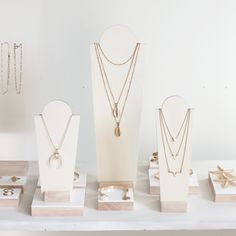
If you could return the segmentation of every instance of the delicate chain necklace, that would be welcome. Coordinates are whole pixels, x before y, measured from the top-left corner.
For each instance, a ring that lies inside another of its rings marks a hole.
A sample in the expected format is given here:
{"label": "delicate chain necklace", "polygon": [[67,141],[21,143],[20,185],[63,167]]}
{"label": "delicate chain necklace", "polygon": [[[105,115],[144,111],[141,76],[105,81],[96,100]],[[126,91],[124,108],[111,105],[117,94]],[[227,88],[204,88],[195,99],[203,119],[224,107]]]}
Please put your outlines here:
{"label": "delicate chain necklace", "polygon": [[53,148],[53,153],[49,158],[49,165],[50,167],[54,166],[54,162],[56,162],[56,168],[59,169],[62,165],[62,158],[59,151],[60,150],[62,146],[67,132],[73,115],[70,116],[67,122],[62,136],[58,146],[54,144],[54,143],[49,132],[49,130],[45,120],[42,114],[41,116],[42,120],[48,137],[51,144]]}
{"label": "delicate chain necklace", "polygon": [[166,136],[168,136],[166,130],[168,131],[169,129],[164,115],[161,109],[160,114],[160,118],[162,121],[163,126],[163,130],[165,137],[167,145],[173,159],[175,160],[178,156],[180,152],[184,139],[187,128],[187,124],[188,124],[187,120],[190,110],[188,109],[186,113],[185,117],[177,136],[175,137],[178,137],[173,140],[173,136],[168,132],[171,141],[174,142],[178,140],[179,136],[181,133],[182,127],[184,127],[184,130],[183,130],[181,139],[180,144],[177,150],[177,152],[174,152],[171,147],[171,144],[169,142],[169,138]]}
{"label": "delicate chain necklace", "polygon": [[[18,44],[14,43],[14,73],[15,85],[16,93],[19,94],[21,93],[22,81],[22,44],[20,43]],[[19,60],[19,79],[17,79],[17,49],[20,49]]]}
{"label": "delicate chain necklace", "polygon": [[[124,62],[119,64],[117,63],[112,62],[105,56],[105,59],[110,63],[114,65],[119,66],[123,65],[129,62],[130,60],[130,65],[123,85],[119,95],[117,99],[116,99],[112,90],[110,84],[100,52],[101,51],[101,47],[98,42],[94,44],[94,45],[100,71],[103,83],[108,100],[116,125],[115,131],[115,135],[118,137],[122,135],[121,134],[120,124],[128,97],[133,79],[133,77],[137,61],[138,54],[140,46],[140,43],[137,43],[135,47],[134,51],[129,59]],[[124,96],[124,100],[123,107],[121,104],[121,111],[119,111],[119,104],[126,87],[127,87],[127,91],[125,95]],[[102,55],[106,55],[104,53],[102,50]]]}
{"label": "delicate chain necklace", "polygon": [[[1,75],[2,89],[2,93],[3,95],[7,93],[8,91],[10,80],[10,46],[8,42],[3,42],[5,43],[1,43]],[[8,59],[7,66],[7,74],[6,89],[4,89],[4,54],[3,56],[4,50],[4,46],[6,45],[7,47],[7,61]]]}
{"label": "delicate chain necklace", "polygon": [[186,114],[187,114],[185,123],[186,123],[183,134],[181,139],[180,146],[177,150],[178,150],[176,154],[174,154],[173,153],[171,148],[169,148],[169,151],[171,155],[174,160],[177,158],[173,158],[173,155],[176,157],[177,154],[179,154],[181,148],[183,143],[183,139],[184,141],[183,153],[180,167],[178,171],[171,170],[168,159],[166,150],[166,146],[165,142],[167,143],[167,147],[169,147],[168,140],[167,134],[165,130],[166,129],[164,120],[163,119],[164,116],[163,115],[162,109],[159,109],[160,124],[161,130],[161,135],[163,146],[165,158],[166,166],[167,164],[168,173],[172,174],[174,177],[178,174],[181,174],[182,172],[185,159],[186,149],[188,140],[188,136],[190,120],[190,109],[187,110]]}

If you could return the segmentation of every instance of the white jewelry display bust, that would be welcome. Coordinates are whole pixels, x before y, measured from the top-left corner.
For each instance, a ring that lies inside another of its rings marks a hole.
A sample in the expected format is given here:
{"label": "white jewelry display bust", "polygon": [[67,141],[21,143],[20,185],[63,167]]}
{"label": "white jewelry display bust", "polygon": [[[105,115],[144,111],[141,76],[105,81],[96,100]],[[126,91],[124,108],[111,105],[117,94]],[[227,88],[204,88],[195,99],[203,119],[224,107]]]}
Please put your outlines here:
{"label": "white jewelry display bust", "polygon": [[[93,102],[96,143],[96,150],[98,181],[101,182],[134,182],[136,178],[139,143],[139,130],[141,114],[142,100],[142,95],[144,50],[142,44],[140,47],[139,53],[132,83],[122,119],[121,128],[121,137],[116,137],[114,133],[115,127],[114,121],[106,94],[98,64],[94,44],[90,46],[91,52],[92,76]],[[117,25],[109,28],[104,32],[100,40],[100,44],[108,58],[118,63],[120,63],[130,57],[138,41],[135,35],[130,30],[130,29],[124,26]],[[127,66],[117,68],[110,66],[106,68],[109,75],[111,86],[115,94],[118,94],[124,82]]]}
{"label": "white jewelry display bust", "polygon": [[49,159],[54,151],[49,139],[48,135],[43,122],[41,115],[35,115],[35,123],[37,142],[38,151],[39,167],[39,171],[41,188],[41,192],[52,191],[71,191],[73,187],[74,171],[76,158],[78,138],[80,115],[73,115],[71,110],[69,106],[64,102],[60,101],[52,101],[46,105],[42,113],[47,125],[51,138],[56,145],[60,142],[62,136],[69,118],[72,114],[72,117],[67,130],[63,143],[60,150],[60,154],[62,159],[62,163],[61,167],[57,169],[50,166]]}
{"label": "white jewelry display bust", "polygon": [[[183,156],[183,151],[174,161],[169,153],[166,149],[167,157],[171,169],[176,171],[180,169],[182,158],[184,159],[182,170],[182,172],[175,175],[168,173],[168,168],[166,162],[161,130],[159,111],[158,108],[156,115],[157,128],[158,148],[159,160],[160,182],[160,195],[161,205],[162,211],[186,211],[187,209],[188,190],[189,178],[189,173],[191,157],[192,129],[192,125],[193,111],[194,110],[190,109],[190,115],[189,128],[188,132],[187,139],[186,151],[184,157]],[[178,131],[188,109],[188,108],[184,99],[178,96],[170,96],[163,102],[161,110],[165,114],[165,118],[171,131],[176,134]]]}

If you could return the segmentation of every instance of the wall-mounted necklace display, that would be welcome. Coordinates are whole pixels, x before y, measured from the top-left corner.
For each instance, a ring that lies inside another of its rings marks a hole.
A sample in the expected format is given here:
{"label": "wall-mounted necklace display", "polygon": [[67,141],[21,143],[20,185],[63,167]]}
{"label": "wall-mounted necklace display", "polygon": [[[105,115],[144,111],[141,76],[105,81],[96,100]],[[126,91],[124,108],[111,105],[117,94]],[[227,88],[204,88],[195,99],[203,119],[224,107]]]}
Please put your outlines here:
{"label": "wall-mounted necklace display", "polygon": [[8,91],[10,79],[10,46],[8,42],[3,42],[5,43],[1,43],[1,79],[2,93],[3,95],[7,93]]}
{"label": "wall-mounted necklace display", "polygon": [[[21,93],[22,81],[23,59],[23,48],[22,43],[13,43],[13,46],[11,47],[11,44],[8,42],[5,42],[1,43],[1,87],[2,93],[3,95],[8,94],[11,77],[11,75],[14,75],[14,81],[16,94],[20,94]],[[11,72],[11,58],[13,58],[14,69],[12,74]],[[13,47],[13,50],[10,49],[12,48]],[[13,56],[10,55],[13,54]]]}
{"label": "wall-mounted necklace display", "polygon": [[22,43],[14,43],[14,73],[15,89],[17,94],[19,94],[21,93],[22,81],[22,69],[23,65],[22,63],[23,57],[22,59],[23,54]]}
{"label": "wall-mounted necklace display", "polygon": [[[187,211],[187,202],[190,186],[194,186],[194,194],[198,187],[198,183],[194,170],[192,176],[189,175],[191,155],[191,138],[193,110],[187,107],[185,100],[178,96],[171,96],[164,101],[161,108],[157,110],[156,116],[157,132],[157,136],[159,163],[159,168],[158,172],[160,177],[157,181],[155,177],[155,173],[150,173],[150,171],[156,171],[154,170],[149,170],[150,187],[155,185],[156,188],[158,184],[160,194],[161,204],[161,211],[180,212]],[[178,188],[177,192],[174,190]]]}
{"label": "wall-mounted necklace display", "polygon": [[86,182],[82,188],[74,188],[74,177],[77,148],[80,117],[81,116],[73,114],[70,107],[64,102],[56,100],[47,104],[41,114],[35,116],[35,122],[37,142],[39,163],[39,172],[40,184],[35,193],[31,207],[32,215],[39,216],[50,216],[57,215],[61,216],[72,215],[82,215],[84,207],[85,190]]}
{"label": "wall-mounted necklace display", "polygon": [[[96,153],[98,172],[98,181],[100,187],[109,186],[129,186],[132,188],[136,179],[138,157],[139,135],[139,130],[141,114],[143,79],[144,52],[142,44],[138,42],[137,38],[130,29],[125,26],[120,25],[116,25],[105,30],[99,42],[91,44],[92,81],[94,117],[96,144]],[[115,210],[116,206],[109,207],[110,205],[109,199],[106,199],[100,203],[104,205],[101,207],[99,202],[99,208],[104,208]],[[118,198],[116,205],[122,207],[123,201],[120,205]]]}

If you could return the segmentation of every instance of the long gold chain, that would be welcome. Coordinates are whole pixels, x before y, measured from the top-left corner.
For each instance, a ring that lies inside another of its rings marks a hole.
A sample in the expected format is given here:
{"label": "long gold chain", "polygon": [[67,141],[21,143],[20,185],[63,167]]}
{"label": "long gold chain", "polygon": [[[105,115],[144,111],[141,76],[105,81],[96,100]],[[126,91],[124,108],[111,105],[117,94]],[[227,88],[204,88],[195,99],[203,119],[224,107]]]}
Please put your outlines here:
{"label": "long gold chain", "polygon": [[[106,71],[101,55],[99,48],[101,48],[98,43],[94,44],[98,63],[103,83],[108,100],[116,125],[115,131],[115,135],[118,137],[121,135],[120,124],[124,112],[125,106],[127,102],[128,97],[133,79],[135,69],[140,46],[140,43],[137,43],[135,47],[134,53],[132,54],[131,61],[126,77],[119,96],[118,95],[118,99],[115,99]],[[124,91],[127,84],[128,83],[128,86],[126,94],[125,94],[123,106],[121,106],[121,111],[119,114],[119,103],[124,92]],[[129,60],[125,62],[127,63]],[[113,106],[112,104],[113,101]]]}
{"label": "long gold chain", "polygon": [[[9,86],[10,82],[10,46],[8,42],[3,42],[5,43],[1,43],[1,75],[2,89],[2,93],[3,95],[7,93],[8,91]],[[6,89],[4,89],[4,54],[3,56],[4,52],[4,48],[5,44],[7,47],[7,61],[8,59],[7,66],[7,76],[6,85]]]}
{"label": "long gold chain", "polygon": [[[22,47],[22,43],[16,44],[18,43],[14,43],[14,71],[15,87],[16,93],[19,94],[21,93],[22,81],[22,50],[23,52]],[[17,79],[17,51],[20,47],[19,62],[19,79]]]}
{"label": "long gold chain", "polygon": [[[183,153],[180,167],[178,171],[171,170],[168,159],[166,149],[165,140],[168,138],[163,136],[165,136],[165,132],[164,130],[165,128],[163,118],[161,112],[162,114],[162,109],[159,109],[160,125],[161,131],[161,135],[163,147],[165,158],[166,165],[167,167],[168,173],[172,174],[174,177],[178,174],[181,174],[182,172],[185,159],[186,151],[188,140],[189,129],[190,119],[190,109],[188,109],[188,115],[186,121],[186,132],[184,132],[185,140],[183,149]],[[171,155],[171,152],[170,153]]]}

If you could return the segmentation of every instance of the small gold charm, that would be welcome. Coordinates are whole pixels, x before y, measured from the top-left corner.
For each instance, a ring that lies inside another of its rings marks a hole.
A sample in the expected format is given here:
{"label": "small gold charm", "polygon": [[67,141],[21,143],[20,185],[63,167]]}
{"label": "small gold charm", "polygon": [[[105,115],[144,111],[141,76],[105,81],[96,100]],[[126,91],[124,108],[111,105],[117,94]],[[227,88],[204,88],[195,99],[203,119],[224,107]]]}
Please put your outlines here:
{"label": "small gold charm", "polygon": [[172,142],[175,142],[177,140],[173,137],[171,138]]}
{"label": "small gold charm", "polygon": [[115,103],[114,106],[113,112],[113,116],[116,118],[118,118],[119,114],[118,103]]}
{"label": "small gold charm", "polygon": [[119,137],[121,136],[121,132],[118,121],[117,123],[117,127],[115,129],[115,134],[118,138]]}
{"label": "small gold charm", "polygon": [[12,176],[11,179],[12,182],[16,182],[16,181],[20,180],[20,178],[15,176]]}

